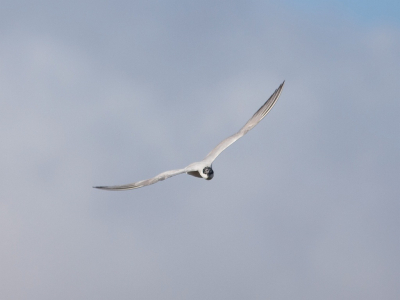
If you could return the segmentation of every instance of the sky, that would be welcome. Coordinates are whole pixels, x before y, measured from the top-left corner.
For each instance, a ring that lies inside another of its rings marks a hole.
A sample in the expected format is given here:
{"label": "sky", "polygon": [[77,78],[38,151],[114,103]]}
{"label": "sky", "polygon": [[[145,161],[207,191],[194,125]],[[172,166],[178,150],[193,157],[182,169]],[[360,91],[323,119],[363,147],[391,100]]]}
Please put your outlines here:
{"label": "sky", "polygon": [[[255,299],[400,299],[400,124],[400,11],[398,1],[211,1],[35,1],[3,1],[0,16],[0,261],[0,299]],[[239,130],[283,81],[287,80],[281,97],[266,118],[244,137],[223,152],[213,163],[214,177],[210,182],[182,174],[149,187],[123,192],[112,192],[93,189],[94,185],[119,185],[146,179],[167,170],[181,168],[202,158],[223,139]]]}

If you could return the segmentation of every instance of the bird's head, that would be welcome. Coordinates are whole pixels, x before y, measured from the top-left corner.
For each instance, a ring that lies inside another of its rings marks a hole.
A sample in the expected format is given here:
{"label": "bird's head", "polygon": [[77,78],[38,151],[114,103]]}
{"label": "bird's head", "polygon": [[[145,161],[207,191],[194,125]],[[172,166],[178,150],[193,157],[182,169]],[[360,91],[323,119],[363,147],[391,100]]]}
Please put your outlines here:
{"label": "bird's head", "polygon": [[201,176],[207,180],[211,180],[213,178],[214,174],[213,169],[210,167],[205,167],[203,170],[202,174],[203,175]]}

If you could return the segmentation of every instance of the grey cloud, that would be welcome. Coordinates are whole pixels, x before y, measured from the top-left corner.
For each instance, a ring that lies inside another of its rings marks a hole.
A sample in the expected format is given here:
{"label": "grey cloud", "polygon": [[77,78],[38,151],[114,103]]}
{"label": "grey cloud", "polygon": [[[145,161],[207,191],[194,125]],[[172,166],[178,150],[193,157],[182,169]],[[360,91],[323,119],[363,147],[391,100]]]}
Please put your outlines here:
{"label": "grey cloud", "polygon": [[[0,72],[2,97],[0,125],[1,180],[0,203],[0,296],[5,299],[222,299],[294,299],[397,299],[399,295],[399,195],[399,127],[398,80],[400,40],[399,28],[381,27],[365,29],[344,20],[312,18],[268,4],[231,2],[138,2],[78,2],[16,6],[7,0],[3,5],[13,15],[1,20]],[[223,153],[214,163],[215,177],[209,182],[182,175],[146,188],[124,193],[111,193],[94,190],[90,186],[104,184],[122,184],[147,178],[165,170],[181,167],[204,156],[222,139],[238,130],[285,78],[286,85],[281,98],[268,116],[254,130]]]}

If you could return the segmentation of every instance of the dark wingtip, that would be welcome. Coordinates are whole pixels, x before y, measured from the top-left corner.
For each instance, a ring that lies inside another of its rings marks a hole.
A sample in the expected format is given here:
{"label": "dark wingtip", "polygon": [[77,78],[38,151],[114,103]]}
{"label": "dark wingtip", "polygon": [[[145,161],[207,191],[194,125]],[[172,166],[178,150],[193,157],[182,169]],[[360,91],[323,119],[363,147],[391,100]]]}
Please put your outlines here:
{"label": "dark wingtip", "polygon": [[282,90],[285,83],[285,80],[284,80],[277,89],[276,91],[281,90]]}

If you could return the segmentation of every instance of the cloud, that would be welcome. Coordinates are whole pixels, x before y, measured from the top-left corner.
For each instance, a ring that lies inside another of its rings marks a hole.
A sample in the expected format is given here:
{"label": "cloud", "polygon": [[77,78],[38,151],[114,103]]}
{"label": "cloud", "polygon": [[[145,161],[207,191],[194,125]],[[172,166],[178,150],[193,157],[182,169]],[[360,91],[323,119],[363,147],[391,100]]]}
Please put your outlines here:
{"label": "cloud", "polygon": [[[18,8],[7,2],[5,7],[14,15],[1,30],[0,79],[3,102],[0,119],[1,154],[0,229],[0,257],[2,299],[124,299],[139,298],[188,299],[219,298],[334,299],[397,299],[400,293],[395,278],[399,278],[398,239],[399,187],[398,77],[400,41],[398,28],[383,26],[364,29],[348,20],[322,19],[255,2],[244,5],[239,2],[207,2],[129,3],[121,1],[114,5],[104,1],[94,7],[85,2]],[[215,177],[210,183],[187,176],[178,176],[150,187],[123,193],[109,193],[91,189],[96,184],[122,184],[151,177],[160,172],[184,166],[193,161],[202,159],[219,141],[238,130],[285,78],[286,84],[281,98],[266,119],[247,135],[223,153],[214,163]]]}

